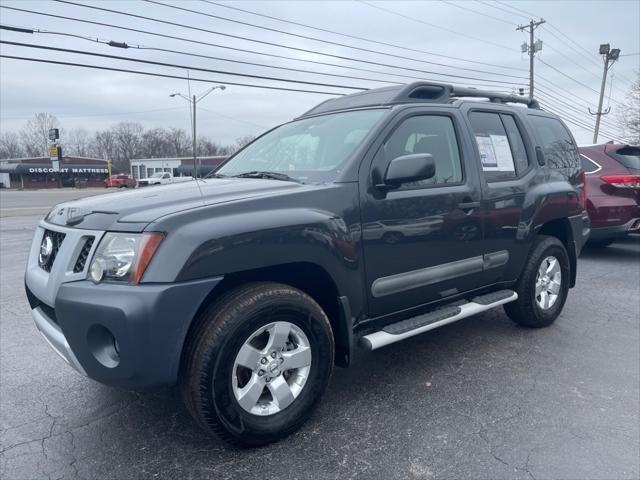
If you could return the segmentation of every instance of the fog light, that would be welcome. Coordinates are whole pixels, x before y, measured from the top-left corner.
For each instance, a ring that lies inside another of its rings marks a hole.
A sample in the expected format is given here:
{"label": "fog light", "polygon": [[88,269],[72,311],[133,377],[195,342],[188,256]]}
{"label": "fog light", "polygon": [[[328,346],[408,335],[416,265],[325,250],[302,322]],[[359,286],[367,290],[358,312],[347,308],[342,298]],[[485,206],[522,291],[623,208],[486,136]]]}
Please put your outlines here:
{"label": "fog light", "polygon": [[103,366],[109,368],[114,368],[118,366],[120,362],[119,346],[112,332],[104,326],[95,324],[90,327],[88,331],[87,340],[89,348],[95,359]]}

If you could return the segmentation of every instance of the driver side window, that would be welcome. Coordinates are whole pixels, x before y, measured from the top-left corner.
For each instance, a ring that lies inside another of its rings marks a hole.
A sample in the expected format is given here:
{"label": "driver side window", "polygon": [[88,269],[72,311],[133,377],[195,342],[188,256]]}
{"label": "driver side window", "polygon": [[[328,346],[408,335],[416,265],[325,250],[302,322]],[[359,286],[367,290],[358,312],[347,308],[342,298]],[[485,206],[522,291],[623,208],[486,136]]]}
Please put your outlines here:
{"label": "driver side window", "polygon": [[455,130],[451,118],[447,116],[429,115],[421,115],[408,118],[400,124],[383,145],[382,152],[384,159],[384,165],[388,165],[391,160],[400,156],[412,154],[427,153],[432,155],[435,163],[435,176],[425,180],[404,184],[400,189],[412,189],[435,185],[455,184],[462,181],[462,170]]}

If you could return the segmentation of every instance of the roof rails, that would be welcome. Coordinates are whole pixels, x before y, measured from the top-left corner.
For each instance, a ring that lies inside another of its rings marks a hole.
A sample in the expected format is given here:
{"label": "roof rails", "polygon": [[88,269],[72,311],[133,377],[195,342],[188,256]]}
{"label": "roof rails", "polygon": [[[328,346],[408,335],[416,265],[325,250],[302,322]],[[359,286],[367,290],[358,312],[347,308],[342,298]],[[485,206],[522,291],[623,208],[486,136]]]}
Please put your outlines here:
{"label": "roof rails", "polygon": [[518,103],[526,105],[530,108],[539,108],[538,100],[528,97],[511,95],[466,87],[456,87],[452,85],[427,82],[415,82],[410,84],[374,89],[343,96],[325,101],[303,114],[305,116],[352,108],[412,103],[449,103],[464,98],[484,98],[495,103]]}

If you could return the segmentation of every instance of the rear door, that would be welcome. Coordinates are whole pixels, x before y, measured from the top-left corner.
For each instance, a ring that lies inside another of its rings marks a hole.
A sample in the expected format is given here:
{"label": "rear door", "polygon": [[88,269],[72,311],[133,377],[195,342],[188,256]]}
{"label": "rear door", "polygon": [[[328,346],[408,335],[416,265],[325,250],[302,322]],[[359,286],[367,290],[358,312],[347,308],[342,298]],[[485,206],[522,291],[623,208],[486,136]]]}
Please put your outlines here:
{"label": "rear door", "polygon": [[[378,316],[423,304],[475,288],[480,284],[482,267],[482,226],[479,211],[481,196],[476,168],[469,168],[465,162],[469,150],[469,136],[464,132],[459,111],[455,109],[411,108],[396,117],[378,143],[373,148],[361,191],[362,239],[364,247],[367,291],[371,316]],[[395,190],[385,191],[374,187],[381,182],[389,162],[396,157],[414,153],[431,153],[436,163],[435,178],[407,184]]]}
{"label": "rear door", "polygon": [[533,209],[534,205],[527,205],[526,198],[527,191],[544,181],[544,173],[533,165],[534,153],[532,141],[527,135],[524,121],[515,110],[494,106],[482,106],[468,104],[462,108],[474,139],[475,160],[479,166],[482,189],[482,214],[484,229],[483,252],[485,256],[485,269],[482,282],[487,285],[516,278],[528,251],[528,246],[526,242],[528,230],[531,226],[523,220],[523,209]]}

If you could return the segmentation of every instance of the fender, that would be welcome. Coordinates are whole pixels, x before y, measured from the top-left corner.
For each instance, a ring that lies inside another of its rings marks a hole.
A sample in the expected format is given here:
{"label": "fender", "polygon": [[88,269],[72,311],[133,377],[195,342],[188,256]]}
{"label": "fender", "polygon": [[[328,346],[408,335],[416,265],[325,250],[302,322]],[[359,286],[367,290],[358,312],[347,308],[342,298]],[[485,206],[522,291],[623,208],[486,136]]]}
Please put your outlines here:
{"label": "fender", "polygon": [[[571,222],[567,218],[567,212],[570,203],[576,196],[576,190],[567,180],[559,179],[555,181],[549,181],[536,185],[527,191],[524,201],[521,220],[518,226],[517,239],[526,245],[526,254],[519,257],[518,262],[514,262],[508,278],[517,278],[521,271],[528,256],[528,252],[535,236],[542,233],[555,235],[564,242],[569,256],[571,268],[571,277],[570,286],[574,286],[576,273],[577,257],[579,250],[574,238],[574,229]],[[579,216],[581,223],[583,217]]]}
{"label": "fender", "polygon": [[[353,312],[359,314],[364,310],[363,293],[363,271],[357,199],[357,184],[336,184],[317,189],[314,194],[307,189],[304,197],[285,195],[264,199],[253,199],[201,208],[156,223],[152,230],[169,232],[144,276],[144,282],[182,282],[295,263],[308,263],[315,264],[325,270],[336,286],[339,296],[348,298]],[[327,209],[312,208],[302,205],[294,206],[302,199],[310,205],[321,205]]]}

